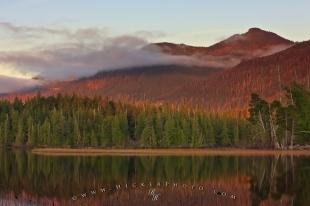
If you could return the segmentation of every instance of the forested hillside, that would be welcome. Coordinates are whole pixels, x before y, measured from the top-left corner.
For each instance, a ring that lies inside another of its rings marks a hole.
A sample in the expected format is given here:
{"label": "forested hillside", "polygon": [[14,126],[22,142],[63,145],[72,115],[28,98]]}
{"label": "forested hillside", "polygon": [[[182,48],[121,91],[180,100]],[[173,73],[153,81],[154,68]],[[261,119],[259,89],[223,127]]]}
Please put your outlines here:
{"label": "forested hillside", "polygon": [[5,102],[1,102],[0,108],[0,120],[0,142],[5,145],[22,146],[72,146],[115,147],[181,147],[224,146],[237,145],[242,137],[240,136],[245,136],[245,121],[238,121],[228,117],[221,117],[214,115],[210,115],[185,109],[173,109],[167,106],[155,107],[148,105],[133,106],[106,100],[99,98],[82,98],[75,96],[63,96],[59,95],[56,97],[50,97],[46,98],[38,96],[23,104],[20,100],[16,99],[13,103]]}
{"label": "forested hillside", "polygon": [[79,97],[75,95],[67,96],[60,95],[47,97],[37,96],[25,102],[16,99],[12,102],[6,101],[0,101],[0,145],[13,146],[30,146],[77,147],[81,146],[104,147],[115,147],[119,148],[132,147],[154,148],[159,147],[264,147],[285,148],[297,144],[305,144],[309,143],[310,122],[309,118],[310,92],[299,86],[291,86],[287,105],[282,105],[279,101],[269,104],[253,93],[252,97],[249,122],[242,117],[238,118],[216,114],[209,114],[203,111],[193,109],[183,106],[173,107],[168,105],[154,106],[152,104],[132,105],[112,101],[98,97],[91,98],[85,97]]}
{"label": "forested hillside", "polygon": [[[281,95],[282,87],[288,85],[293,81],[305,85],[309,85],[310,42],[294,43],[273,33],[254,28],[243,34],[237,34],[210,47],[195,47],[167,43],[155,44],[164,55],[171,55],[175,58],[182,57],[200,59],[202,64],[198,66],[176,62],[172,65],[148,65],[136,67],[124,68],[108,71],[102,71],[93,76],[79,79],[72,81],[56,82],[46,85],[39,89],[32,91],[8,94],[5,98],[13,100],[16,96],[24,100],[35,96],[38,90],[45,97],[59,93],[66,95],[76,94],[89,97],[100,96],[107,97],[115,101],[130,102],[137,102],[152,101],[152,103],[187,104],[193,107],[198,107],[207,111],[218,112],[234,112],[237,116],[240,111],[246,112],[251,93],[255,92],[270,100],[277,98]],[[241,62],[240,64],[234,67],[226,62]],[[149,45],[148,49],[154,45]]]}

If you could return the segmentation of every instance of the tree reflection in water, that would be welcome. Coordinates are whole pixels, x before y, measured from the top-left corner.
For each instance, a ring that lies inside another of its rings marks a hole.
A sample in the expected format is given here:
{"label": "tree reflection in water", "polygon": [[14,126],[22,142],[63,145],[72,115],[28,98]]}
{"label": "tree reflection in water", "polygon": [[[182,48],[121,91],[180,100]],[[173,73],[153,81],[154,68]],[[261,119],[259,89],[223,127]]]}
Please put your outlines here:
{"label": "tree reflection in water", "polygon": [[[308,157],[280,156],[252,157],[221,156],[191,157],[115,157],[108,156],[96,157],[61,157],[37,156],[25,151],[0,150],[0,205],[11,205],[17,203],[33,205],[138,205],[167,205],[171,206],[178,205],[251,205],[255,206],[272,205],[307,205],[310,201],[309,195],[310,191],[310,170]],[[150,188],[155,188],[160,195],[159,200],[153,201],[148,194]],[[111,192],[99,192],[102,187],[112,188]],[[203,185],[205,190],[199,190],[198,185]],[[115,185],[121,185],[122,189],[115,189]],[[220,192],[226,192],[226,196],[220,195]],[[86,198],[80,196],[87,192]],[[177,183],[178,187],[174,187],[172,183]],[[75,195],[78,200],[71,200]],[[130,185],[126,190],[124,184]],[[231,198],[230,195],[235,195],[236,199]],[[140,183],[146,183],[143,188]],[[96,189],[96,194],[90,194]],[[167,182],[169,186],[163,186]],[[131,187],[134,183],[137,187]],[[187,187],[181,187],[184,183]],[[151,181],[152,187],[148,186]],[[161,183],[160,187],[156,183]],[[191,188],[195,184],[195,189]]]}

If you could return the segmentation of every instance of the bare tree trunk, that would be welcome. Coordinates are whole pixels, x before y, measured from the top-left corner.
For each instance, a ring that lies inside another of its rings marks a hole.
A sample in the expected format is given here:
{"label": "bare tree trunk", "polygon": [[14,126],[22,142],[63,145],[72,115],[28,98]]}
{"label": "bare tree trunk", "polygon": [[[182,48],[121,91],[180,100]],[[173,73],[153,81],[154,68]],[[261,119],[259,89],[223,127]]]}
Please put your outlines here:
{"label": "bare tree trunk", "polygon": [[270,184],[269,192],[270,191],[272,192],[276,190],[275,187],[276,189],[276,182],[274,180],[276,175],[277,169],[277,164],[279,159],[279,155],[276,155],[274,158],[273,162],[272,160],[271,169]]}
{"label": "bare tree trunk", "polygon": [[261,111],[259,111],[259,120],[262,126],[264,132],[266,132],[265,126],[263,121]]}
{"label": "bare tree trunk", "polygon": [[275,148],[278,149],[280,148],[279,143],[277,137],[276,130],[275,126],[276,127],[274,122],[273,119],[272,114],[269,106],[269,118],[270,128],[270,132],[272,140],[272,142]]}
{"label": "bare tree trunk", "polygon": [[[290,149],[293,149],[294,137],[294,133],[295,127],[294,129],[295,125],[294,118],[292,118],[292,125],[291,134],[290,145]],[[291,88],[290,86],[290,94],[291,100],[291,104],[294,105],[294,101]]]}
{"label": "bare tree trunk", "polygon": [[[291,162],[290,160],[291,165],[292,175],[292,180],[291,184],[293,185],[295,181],[295,171],[294,160],[294,156],[292,155],[290,155],[290,158]],[[292,201],[291,205],[294,205],[295,194],[294,196],[293,194]]]}

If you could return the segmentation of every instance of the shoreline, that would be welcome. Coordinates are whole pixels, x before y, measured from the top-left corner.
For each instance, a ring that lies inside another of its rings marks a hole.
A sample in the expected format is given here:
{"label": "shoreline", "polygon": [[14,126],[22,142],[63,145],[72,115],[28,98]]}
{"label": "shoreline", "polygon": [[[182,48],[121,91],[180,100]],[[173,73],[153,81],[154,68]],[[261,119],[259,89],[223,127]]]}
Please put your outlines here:
{"label": "shoreline", "polygon": [[310,150],[279,150],[257,149],[244,149],[230,148],[208,149],[194,149],[190,148],[184,149],[106,149],[84,148],[77,149],[67,148],[36,148],[31,150],[32,153],[36,155],[53,156],[275,156],[279,155],[290,156],[310,156]]}

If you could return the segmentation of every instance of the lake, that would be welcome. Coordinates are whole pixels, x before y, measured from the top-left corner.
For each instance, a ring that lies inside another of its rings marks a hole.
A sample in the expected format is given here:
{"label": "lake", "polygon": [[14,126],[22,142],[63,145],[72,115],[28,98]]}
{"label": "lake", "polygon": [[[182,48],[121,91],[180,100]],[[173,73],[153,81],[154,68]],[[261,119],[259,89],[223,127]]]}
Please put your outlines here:
{"label": "lake", "polygon": [[310,156],[294,156],[290,155],[282,156],[181,156],[96,156],[89,157],[85,156],[46,156],[34,155],[30,151],[18,150],[8,150],[0,149],[0,205],[106,205],[110,206],[129,205],[145,205],[149,206],[158,205],[180,206],[225,205],[249,205],[253,206],[286,205],[307,206],[310,202]]}

